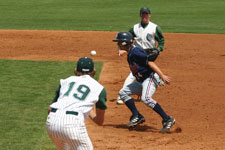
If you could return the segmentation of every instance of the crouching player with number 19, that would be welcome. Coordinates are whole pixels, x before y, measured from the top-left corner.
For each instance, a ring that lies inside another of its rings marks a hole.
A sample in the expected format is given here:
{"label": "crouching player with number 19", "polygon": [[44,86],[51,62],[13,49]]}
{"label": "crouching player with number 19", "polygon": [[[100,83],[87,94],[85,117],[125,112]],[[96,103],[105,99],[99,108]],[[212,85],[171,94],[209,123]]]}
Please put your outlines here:
{"label": "crouching player with number 19", "polygon": [[[61,79],[58,90],[56,91],[56,95],[52,103],[49,108],[49,114],[47,118],[46,125],[47,131],[49,136],[52,140],[56,146],[57,150],[92,150],[93,146],[91,141],[88,135],[85,124],[85,119],[89,116],[95,123],[99,125],[103,125],[104,121],[104,117],[105,109],[107,109],[106,102],[106,91],[104,87],[93,78],[95,74],[94,63],[90,58],[85,57],[78,60],[77,66],[75,70],[75,76],[71,76],[65,79]],[[96,107],[95,112],[93,107]]]}

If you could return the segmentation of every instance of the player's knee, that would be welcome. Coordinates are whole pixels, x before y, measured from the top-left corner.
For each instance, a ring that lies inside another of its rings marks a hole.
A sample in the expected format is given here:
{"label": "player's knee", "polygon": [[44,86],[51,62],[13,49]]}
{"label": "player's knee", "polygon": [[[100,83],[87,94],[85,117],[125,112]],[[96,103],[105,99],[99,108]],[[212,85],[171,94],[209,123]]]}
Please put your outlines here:
{"label": "player's knee", "polygon": [[153,109],[155,106],[157,102],[153,99],[151,98],[141,98],[142,101],[149,107]]}
{"label": "player's knee", "polygon": [[119,95],[122,101],[123,100],[125,102],[131,98],[122,88],[119,92]]}
{"label": "player's knee", "polygon": [[127,95],[125,91],[124,92],[122,88],[119,92],[119,95],[121,98],[126,96]]}
{"label": "player's knee", "polygon": [[152,98],[151,96],[142,95],[141,98],[141,102],[142,100],[145,104],[149,102]]}

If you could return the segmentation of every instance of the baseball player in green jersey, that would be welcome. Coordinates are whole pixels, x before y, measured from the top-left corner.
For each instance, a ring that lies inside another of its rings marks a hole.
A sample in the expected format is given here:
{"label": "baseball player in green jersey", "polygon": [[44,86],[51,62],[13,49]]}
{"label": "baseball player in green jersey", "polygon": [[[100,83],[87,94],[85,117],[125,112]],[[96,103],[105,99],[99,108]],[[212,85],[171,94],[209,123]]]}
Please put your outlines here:
{"label": "baseball player in green jersey", "polygon": [[77,66],[75,70],[75,76],[71,76],[65,79],[60,80],[59,88],[57,89],[55,98],[49,108],[49,114],[47,118],[46,125],[47,131],[49,136],[52,140],[58,150],[92,150],[93,146],[91,141],[88,135],[85,124],[85,119],[89,116],[95,123],[99,125],[103,125],[104,121],[104,117],[105,109],[107,109],[106,100],[106,89],[92,77],[95,75],[94,63],[91,58],[84,57],[79,59]]}
{"label": "baseball player in green jersey", "polygon": [[[151,52],[151,61],[155,61],[158,56],[160,52],[164,50],[164,36],[163,36],[161,28],[156,24],[150,21],[151,13],[150,9],[147,7],[142,7],[140,10],[140,14],[141,22],[138,23],[133,26],[129,31],[133,36],[135,41],[134,46],[142,48],[148,55]],[[135,81],[135,77],[134,77],[131,72],[126,79],[123,86],[124,87]],[[123,104],[123,102],[119,95],[117,99],[117,104]],[[119,56],[123,56],[123,51],[119,51]],[[162,85],[164,84],[161,80]]]}

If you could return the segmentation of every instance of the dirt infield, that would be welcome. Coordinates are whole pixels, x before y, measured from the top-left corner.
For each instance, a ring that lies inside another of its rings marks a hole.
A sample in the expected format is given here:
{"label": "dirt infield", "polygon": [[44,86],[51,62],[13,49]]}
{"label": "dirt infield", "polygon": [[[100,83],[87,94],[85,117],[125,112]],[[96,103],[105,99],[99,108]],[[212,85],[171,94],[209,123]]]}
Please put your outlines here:
{"label": "dirt infield", "polygon": [[[119,90],[121,88],[126,77],[129,73],[128,65],[126,61],[126,57],[119,57],[116,44],[111,41],[115,38],[116,32],[54,31],[28,31],[6,30],[0,30],[0,58],[35,60],[78,60],[79,57],[87,56],[91,57],[95,61],[100,61],[105,62],[101,74],[100,81],[107,89],[108,96],[106,117],[104,126],[100,127],[96,125],[88,119],[86,122],[89,135],[96,150],[129,150],[160,150],[164,149],[169,150],[221,150],[225,149],[225,47],[225,35],[205,34],[179,34],[165,33],[165,50],[160,55],[156,63],[166,74],[172,77],[172,81],[171,85],[159,88],[155,94],[154,97],[168,113],[176,118],[177,121],[170,134],[163,134],[159,133],[161,126],[161,119],[157,114],[147,107],[140,101],[135,102],[140,111],[146,117],[146,122],[138,127],[134,130],[130,131],[126,128],[131,112],[123,105],[117,105],[115,101]],[[89,54],[92,49],[97,50],[97,55],[93,57]]]}

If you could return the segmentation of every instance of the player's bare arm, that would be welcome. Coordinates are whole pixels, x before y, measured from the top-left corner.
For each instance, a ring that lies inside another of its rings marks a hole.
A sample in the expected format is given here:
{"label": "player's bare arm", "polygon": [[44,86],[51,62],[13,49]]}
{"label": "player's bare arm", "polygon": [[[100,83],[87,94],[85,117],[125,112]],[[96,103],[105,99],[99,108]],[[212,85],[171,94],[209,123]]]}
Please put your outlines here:
{"label": "player's bare arm", "polygon": [[89,116],[91,120],[92,119],[95,123],[96,118],[96,114],[95,109],[94,107],[90,112]]}
{"label": "player's bare arm", "polygon": [[103,126],[104,121],[104,117],[105,111],[107,108],[106,104],[107,98],[106,90],[104,87],[99,96],[99,99],[97,103],[96,102],[96,107],[93,109],[91,111],[89,115],[89,116],[96,124],[101,126],[102,124]]}
{"label": "player's bare arm", "polygon": [[104,121],[104,118],[105,110],[103,110],[96,108],[96,124],[101,125],[99,126],[103,125]]}
{"label": "player's bare arm", "polygon": [[160,69],[154,62],[150,61],[149,60],[148,65],[161,77],[159,78],[163,78],[162,79],[166,84],[170,84],[171,80],[171,77],[164,75],[162,71]]}
{"label": "player's bare arm", "polygon": [[[98,108],[94,109],[92,109],[89,115],[89,116],[97,125],[102,126],[104,122],[104,118],[105,110],[102,110]],[[95,111],[96,109],[96,113]]]}

